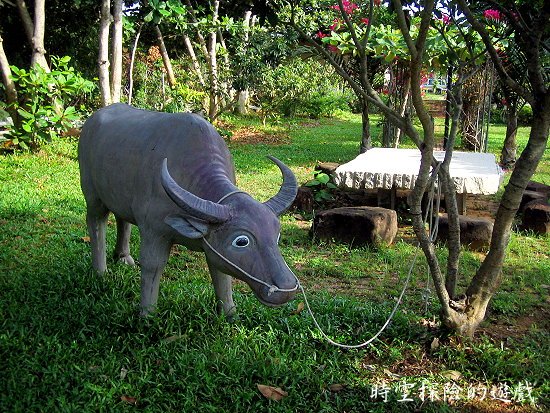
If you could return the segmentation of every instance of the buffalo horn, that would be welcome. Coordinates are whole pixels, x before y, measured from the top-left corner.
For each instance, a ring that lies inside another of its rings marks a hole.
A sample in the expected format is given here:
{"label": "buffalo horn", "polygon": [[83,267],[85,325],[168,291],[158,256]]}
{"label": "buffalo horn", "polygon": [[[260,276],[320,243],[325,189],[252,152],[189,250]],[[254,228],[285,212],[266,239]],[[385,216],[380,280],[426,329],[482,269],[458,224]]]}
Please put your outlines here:
{"label": "buffalo horn", "polygon": [[283,162],[272,156],[267,157],[274,162],[278,166],[282,173],[283,177],[283,183],[278,193],[273,197],[264,203],[267,206],[278,216],[288,209],[292,204],[297,194],[298,187],[296,179],[293,173]]}
{"label": "buffalo horn", "polygon": [[201,198],[180,187],[171,176],[168,171],[167,160],[165,157],[162,163],[161,178],[162,185],[169,196],[184,212],[193,217],[212,223],[221,223],[227,221],[230,217],[229,207],[219,204]]}

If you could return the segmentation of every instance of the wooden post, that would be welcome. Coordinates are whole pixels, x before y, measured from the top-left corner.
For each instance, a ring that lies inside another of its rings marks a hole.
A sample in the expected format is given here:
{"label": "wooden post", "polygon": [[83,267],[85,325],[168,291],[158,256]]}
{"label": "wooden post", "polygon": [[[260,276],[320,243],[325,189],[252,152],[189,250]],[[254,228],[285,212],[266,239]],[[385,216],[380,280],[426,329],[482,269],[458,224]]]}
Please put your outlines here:
{"label": "wooden post", "polygon": [[466,215],[466,207],[467,193],[457,193],[457,198],[456,196],[457,202],[457,207],[459,215]]}

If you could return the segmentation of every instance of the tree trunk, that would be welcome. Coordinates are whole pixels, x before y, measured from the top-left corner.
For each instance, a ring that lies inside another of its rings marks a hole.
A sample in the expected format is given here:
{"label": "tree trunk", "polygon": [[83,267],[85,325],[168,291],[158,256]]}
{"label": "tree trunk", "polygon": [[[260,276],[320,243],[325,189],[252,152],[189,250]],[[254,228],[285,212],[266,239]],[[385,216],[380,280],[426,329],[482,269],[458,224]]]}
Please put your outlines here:
{"label": "tree trunk", "polygon": [[363,153],[372,148],[372,138],[370,132],[370,128],[369,107],[368,102],[360,97],[359,96],[362,106],[362,137],[359,152]]}
{"label": "tree trunk", "polygon": [[130,106],[132,101],[133,95],[133,71],[135,60],[135,55],[137,50],[137,46],[139,41],[140,36],[143,25],[141,23],[135,38],[131,55],[130,63],[129,68],[129,84],[128,99],[128,103]]}
{"label": "tree trunk", "polygon": [[33,65],[37,64],[42,67],[45,71],[49,72],[50,69],[45,57],[46,51],[44,45],[45,21],[45,0],[35,0],[34,15],[34,30],[32,44],[33,49],[31,62]]}
{"label": "tree trunk", "polygon": [[[198,27],[198,20],[194,12],[193,6],[190,0],[186,0],[187,9],[191,22],[197,26],[197,38],[199,43],[200,49],[205,59],[208,60],[209,53],[205,38],[200,31]],[[219,7],[219,0],[217,4]]]}
{"label": "tree trunk", "polygon": [[204,79],[199,62],[194,51],[194,48],[190,39],[188,35],[184,33],[183,37],[185,45],[192,62],[193,69],[196,75],[201,86],[204,88],[206,87]]}
{"label": "tree trunk", "polygon": [[32,43],[34,34],[34,24],[30,15],[28,9],[24,0],[17,0],[17,5],[21,20],[22,20],[24,30],[27,37],[28,42],[32,47]]}
{"label": "tree trunk", "polygon": [[37,0],[34,4],[34,22],[30,15],[28,9],[24,0],[17,0],[17,4],[20,16],[23,23],[24,30],[32,50],[31,65],[37,64],[47,72],[51,71],[45,57],[46,51],[44,47],[45,17],[45,0]]}
{"label": "tree trunk", "polygon": [[[405,68],[401,71],[402,81],[402,87],[400,88],[401,102],[399,113],[401,117],[404,117],[407,111],[409,105],[410,89],[411,78],[410,80],[410,74],[409,69]],[[398,128],[396,134],[394,145],[395,148],[398,148],[400,141],[401,137],[403,133],[402,129]]]}
{"label": "tree trunk", "polygon": [[[220,85],[219,86],[218,94],[219,98],[219,108],[228,108],[231,106],[231,102],[238,102],[238,97],[232,88],[230,83],[225,79],[219,81]],[[222,54],[223,64],[226,71],[230,66],[229,56],[227,50],[228,50],[222,33],[219,28],[217,31],[217,36],[218,42],[224,52]]]}
{"label": "tree trunk", "polygon": [[516,138],[518,126],[518,104],[517,100],[508,100],[507,104],[508,108],[506,117],[507,121],[507,125],[506,134],[501,153],[501,165],[506,169],[513,169],[517,158],[517,147]]}
{"label": "tree trunk", "polygon": [[[209,95],[210,99],[209,105],[208,116],[211,121],[215,120],[218,114],[219,105],[219,101],[218,97],[219,93],[218,77],[217,58],[216,43],[217,45],[217,32],[213,30],[210,36],[208,49],[209,61],[210,85],[210,91]],[[215,24],[218,18],[219,0],[214,1],[212,23]]]}
{"label": "tree trunk", "polygon": [[[248,111],[248,107],[249,93],[248,88],[244,90],[237,91],[238,95],[237,113],[242,114],[246,114]],[[252,12],[249,10],[245,12],[243,20],[243,26],[244,30],[243,39],[245,46],[248,44],[249,36],[249,31],[251,26],[250,23]]]}
{"label": "tree trunk", "polygon": [[109,77],[109,31],[112,18],[110,12],[110,0],[102,0],[101,5],[101,12],[99,36],[98,66],[99,76],[99,84],[102,106],[109,106],[112,102],[111,87]]}
{"label": "tree trunk", "polygon": [[[454,182],[449,173],[450,159],[449,162],[445,162],[445,170],[448,174],[443,177],[443,187],[448,215],[449,223],[448,245],[449,255],[447,261],[447,269],[445,281],[445,287],[450,298],[455,299],[458,276],[458,272],[460,253],[460,235],[459,214],[456,199],[456,191]],[[452,101],[450,128],[445,146],[446,154],[446,158],[452,156],[452,151],[455,145],[460,116],[462,109],[462,93],[463,73],[461,68],[459,68],[457,81],[448,92],[448,96]]]}
{"label": "tree trunk", "polygon": [[9,64],[3,46],[3,39],[0,34],[0,69],[3,83],[5,87],[6,93],[7,107],[6,109],[12,119],[14,126],[19,127],[19,117],[15,105],[17,102],[17,93],[14,82],[11,77],[11,72]]}
{"label": "tree trunk", "polygon": [[483,319],[487,305],[499,286],[502,278],[502,270],[506,249],[510,239],[511,227],[522,198],[524,190],[535,171],[546,148],[550,131],[550,92],[546,91],[545,95],[540,97],[533,106],[533,119],[528,143],[516,163],[514,170],[506,187],[499,206],[495,220],[489,252],[470,284],[467,290],[466,314],[471,321],[467,326],[463,327],[467,332],[472,334]]}
{"label": "tree trunk", "polygon": [[170,59],[167,52],[163,38],[162,34],[158,25],[155,25],[155,31],[157,38],[159,48],[163,62],[167,75],[170,88],[176,88],[176,81]]}
{"label": "tree trunk", "polygon": [[113,0],[113,28],[112,41],[111,72],[111,102],[114,103],[120,102],[122,77],[122,53],[123,37],[122,14],[122,0]]}

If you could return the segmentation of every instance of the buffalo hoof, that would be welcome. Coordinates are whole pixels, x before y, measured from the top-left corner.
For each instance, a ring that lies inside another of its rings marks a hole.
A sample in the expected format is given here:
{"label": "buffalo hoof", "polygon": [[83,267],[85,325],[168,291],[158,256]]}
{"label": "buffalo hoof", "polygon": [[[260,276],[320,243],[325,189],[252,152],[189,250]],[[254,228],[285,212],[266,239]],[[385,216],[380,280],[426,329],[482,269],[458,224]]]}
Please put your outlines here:
{"label": "buffalo hoof", "polygon": [[131,266],[135,266],[136,265],[134,259],[129,255],[125,255],[127,256],[122,256],[116,257],[117,261],[120,263]]}
{"label": "buffalo hoof", "polygon": [[235,324],[239,322],[240,318],[238,313],[234,311],[232,314],[225,314],[225,318],[228,323],[231,324]]}

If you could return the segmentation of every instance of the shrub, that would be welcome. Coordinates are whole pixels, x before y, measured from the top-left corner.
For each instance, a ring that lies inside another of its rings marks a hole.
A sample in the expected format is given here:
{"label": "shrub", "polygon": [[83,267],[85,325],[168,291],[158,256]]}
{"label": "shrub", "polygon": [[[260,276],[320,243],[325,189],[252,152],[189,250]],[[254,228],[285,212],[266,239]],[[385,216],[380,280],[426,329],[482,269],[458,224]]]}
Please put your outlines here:
{"label": "shrub", "polygon": [[198,82],[186,68],[191,64],[183,59],[172,59],[172,65],[178,81],[175,88],[170,88],[167,81],[163,79],[163,65],[161,60],[152,61],[144,54],[138,52],[133,71],[134,82],[133,87],[132,105],[144,109],[162,111],[175,113],[178,112],[197,112],[203,110],[203,102],[207,95],[207,91],[201,91]]}
{"label": "shrub", "polygon": [[349,102],[354,98],[341,92],[331,91],[321,91],[319,92],[314,92],[311,96],[307,96],[304,98],[299,111],[303,114],[311,118],[330,117],[338,110],[350,110]]}
{"label": "shrub", "polygon": [[523,126],[530,126],[532,122],[532,119],[533,115],[531,106],[528,104],[526,104],[519,110],[518,115],[518,125]]}
{"label": "shrub", "polygon": [[254,98],[265,117],[279,114],[287,117],[301,115],[316,118],[333,115],[336,110],[349,108],[349,103],[353,98],[348,94],[333,85],[340,83],[332,69],[316,61],[298,59],[296,58],[288,61],[281,65],[274,67],[264,66],[260,82],[254,86]]}
{"label": "shrub", "polygon": [[68,66],[70,60],[68,56],[59,58],[52,56],[52,72],[47,72],[41,67],[36,65],[29,71],[12,66],[13,79],[19,94],[19,101],[16,105],[16,110],[20,117],[19,121],[9,128],[9,139],[1,138],[5,141],[9,140],[11,144],[24,149],[34,149],[51,140],[53,136],[69,129],[75,121],[79,120],[85,109],[84,103],[87,95],[95,88],[94,83],[85,79],[73,68]]}
{"label": "shrub", "polygon": [[498,107],[491,110],[491,123],[498,124],[506,124],[506,111],[503,107]]}

